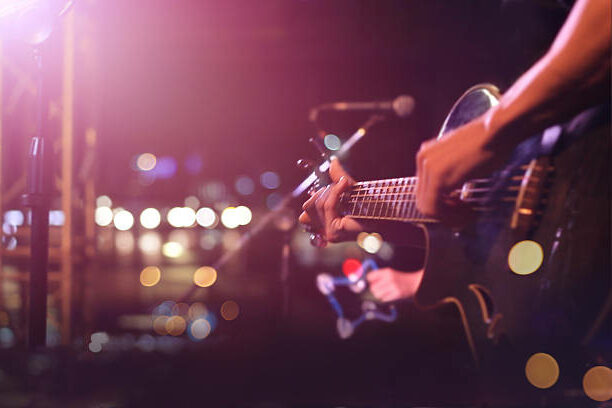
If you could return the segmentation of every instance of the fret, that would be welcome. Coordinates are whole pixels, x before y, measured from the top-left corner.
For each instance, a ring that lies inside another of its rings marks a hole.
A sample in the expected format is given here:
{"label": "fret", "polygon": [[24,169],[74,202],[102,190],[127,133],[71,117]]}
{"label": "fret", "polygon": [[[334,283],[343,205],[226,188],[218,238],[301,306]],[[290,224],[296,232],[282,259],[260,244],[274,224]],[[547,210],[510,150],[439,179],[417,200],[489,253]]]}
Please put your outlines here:
{"label": "fret", "polygon": [[409,202],[410,210],[410,214],[409,218],[412,219],[416,219],[417,214],[416,213],[416,208],[414,199],[415,195],[414,193],[416,188],[415,186],[416,178],[411,178],[410,181],[410,195],[411,199]]}

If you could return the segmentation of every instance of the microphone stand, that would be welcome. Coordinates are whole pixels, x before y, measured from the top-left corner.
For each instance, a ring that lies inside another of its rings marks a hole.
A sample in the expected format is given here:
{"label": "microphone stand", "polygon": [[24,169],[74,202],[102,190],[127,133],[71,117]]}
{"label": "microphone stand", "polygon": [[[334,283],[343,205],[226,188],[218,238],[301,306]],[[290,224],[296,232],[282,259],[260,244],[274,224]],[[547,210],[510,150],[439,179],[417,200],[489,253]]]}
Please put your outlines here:
{"label": "microphone stand", "polygon": [[41,46],[34,47],[34,57],[37,67],[37,130],[31,141],[29,155],[29,163],[26,193],[22,197],[22,203],[31,209],[30,275],[28,297],[27,336],[26,342],[28,350],[32,351],[46,344],[47,297],[48,273],[49,218],[50,200],[50,187],[52,167],[48,146],[45,145],[46,121],[47,92],[43,85],[44,76]]}
{"label": "microphone stand", "polygon": [[[316,186],[320,175],[329,169],[330,161],[326,157],[322,164],[315,167],[311,173],[290,193],[286,194],[280,202],[272,209],[268,212],[248,231],[242,235],[237,245],[223,254],[212,266],[215,270],[219,270],[253,238],[262,230],[279,214],[285,210],[294,199],[300,196],[303,192],[312,187]],[[369,117],[370,118],[349,137],[334,156],[340,158],[344,157],[355,144],[365,136],[371,127],[385,119],[385,116],[378,114],[374,114]],[[289,256],[290,254],[288,242],[290,234],[288,230],[286,233],[286,241],[283,243],[281,281],[283,284],[283,313],[288,313],[288,302]],[[194,294],[198,287],[194,285],[182,294],[177,302],[185,302]]]}

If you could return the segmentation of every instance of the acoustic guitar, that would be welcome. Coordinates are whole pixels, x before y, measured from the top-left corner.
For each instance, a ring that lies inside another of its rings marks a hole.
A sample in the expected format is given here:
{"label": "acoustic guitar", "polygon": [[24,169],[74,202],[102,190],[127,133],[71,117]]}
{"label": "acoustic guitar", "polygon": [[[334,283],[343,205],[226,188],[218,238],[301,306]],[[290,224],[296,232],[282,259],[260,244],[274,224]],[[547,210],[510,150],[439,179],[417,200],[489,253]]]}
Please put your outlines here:
{"label": "acoustic guitar", "polygon": [[[516,345],[539,345],[559,342],[588,343],[604,322],[610,308],[611,290],[610,261],[609,128],[597,131],[597,112],[585,112],[592,120],[556,126],[526,140],[517,147],[508,163],[489,178],[470,180],[452,194],[471,205],[477,216],[469,226],[458,231],[420,213],[415,206],[416,177],[410,177],[358,182],[341,199],[341,212],[353,218],[398,221],[416,224],[423,229],[426,241],[425,274],[414,301],[424,309],[452,304],[460,317],[466,340],[475,360],[478,361],[477,344],[508,339]],[[467,90],[453,106],[440,131],[439,140],[451,130],[476,118],[498,103],[500,93],[492,84],[481,84]]]}

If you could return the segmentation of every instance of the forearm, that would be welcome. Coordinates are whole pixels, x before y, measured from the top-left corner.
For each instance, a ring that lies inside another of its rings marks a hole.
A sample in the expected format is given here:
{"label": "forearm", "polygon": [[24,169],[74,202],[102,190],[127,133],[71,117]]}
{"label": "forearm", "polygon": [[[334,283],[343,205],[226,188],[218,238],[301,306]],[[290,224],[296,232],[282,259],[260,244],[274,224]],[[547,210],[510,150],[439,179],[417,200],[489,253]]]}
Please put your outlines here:
{"label": "forearm", "polygon": [[609,97],[610,89],[610,0],[579,0],[574,7],[548,52],[533,66],[514,83],[502,97],[499,104],[482,118],[491,137],[488,147],[494,150],[504,150],[555,123],[563,122],[582,110]]}

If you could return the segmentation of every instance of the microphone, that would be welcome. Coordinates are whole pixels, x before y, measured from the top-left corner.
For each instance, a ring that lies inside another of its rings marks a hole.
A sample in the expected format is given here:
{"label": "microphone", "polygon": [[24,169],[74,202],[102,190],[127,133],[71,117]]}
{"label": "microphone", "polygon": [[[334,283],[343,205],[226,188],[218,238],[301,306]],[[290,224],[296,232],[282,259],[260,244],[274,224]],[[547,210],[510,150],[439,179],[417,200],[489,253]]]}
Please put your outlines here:
{"label": "microphone", "polygon": [[407,95],[401,95],[391,101],[354,102],[338,102],[323,104],[311,109],[309,117],[311,121],[315,121],[318,115],[319,111],[325,110],[338,111],[392,111],[399,117],[404,118],[409,116],[413,111],[415,104],[414,98]]}

